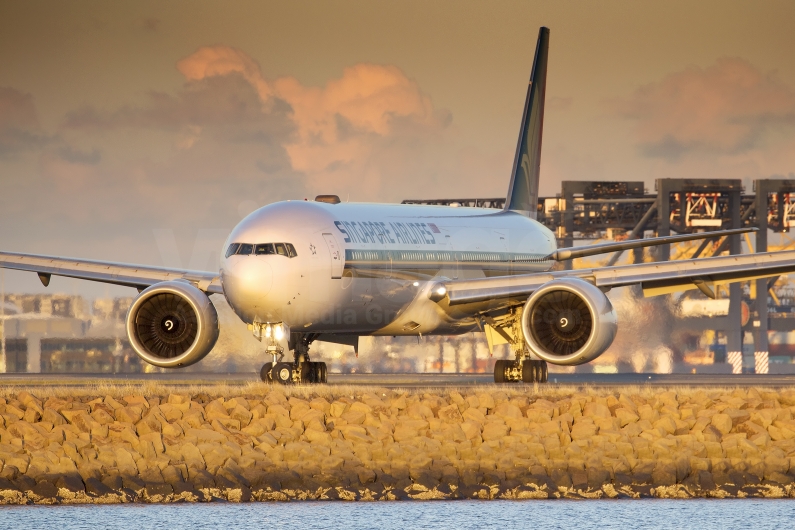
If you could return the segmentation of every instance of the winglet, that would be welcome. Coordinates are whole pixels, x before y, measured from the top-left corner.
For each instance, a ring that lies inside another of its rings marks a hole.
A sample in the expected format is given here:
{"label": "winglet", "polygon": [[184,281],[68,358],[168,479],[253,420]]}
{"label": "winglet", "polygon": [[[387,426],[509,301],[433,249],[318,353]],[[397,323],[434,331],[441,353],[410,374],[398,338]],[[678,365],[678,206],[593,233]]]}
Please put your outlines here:
{"label": "winglet", "polygon": [[519,212],[534,219],[536,218],[539,186],[539,175],[547,69],[550,30],[546,27],[540,27],[537,45],[522,120],[509,188],[504,209]]}

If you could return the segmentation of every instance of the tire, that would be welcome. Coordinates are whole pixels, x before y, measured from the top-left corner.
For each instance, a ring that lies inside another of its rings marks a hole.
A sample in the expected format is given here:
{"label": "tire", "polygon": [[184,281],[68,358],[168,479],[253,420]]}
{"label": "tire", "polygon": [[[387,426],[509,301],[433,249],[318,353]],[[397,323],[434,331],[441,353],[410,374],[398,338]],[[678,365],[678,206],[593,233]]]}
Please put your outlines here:
{"label": "tire", "polygon": [[292,363],[278,363],[271,369],[271,378],[273,382],[277,382],[283,385],[288,385],[292,383]]}
{"label": "tire", "polygon": [[506,382],[505,374],[505,370],[509,361],[505,360],[496,360],[494,368],[494,379],[495,383],[502,383]]}
{"label": "tire", "polygon": [[271,378],[271,371],[274,364],[270,362],[263,365],[260,372],[260,376],[262,381],[271,385],[273,382]]}
{"label": "tire", "polygon": [[318,365],[318,373],[319,377],[318,382],[324,384],[328,383],[327,382],[327,366],[325,362],[319,362]]}
{"label": "tire", "polygon": [[546,361],[540,361],[540,374],[539,381],[542,383],[547,383],[548,381],[548,365]]}
{"label": "tire", "polygon": [[317,383],[319,376],[319,370],[317,362],[307,362],[308,366],[308,372],[306,378],[306,383]]}
{"label": "tire", "polygon": [[537,381],[538,375],[538,370],[536,365],[536,361],[530,360],[525,360],[522,364],[522,383],[533,383]]}
{"label": "tire", "polygon": [[314,363],[306,361],[299,364],[300,380],[301,384],[306,384],[314,382],[314,371],[313,367]]}

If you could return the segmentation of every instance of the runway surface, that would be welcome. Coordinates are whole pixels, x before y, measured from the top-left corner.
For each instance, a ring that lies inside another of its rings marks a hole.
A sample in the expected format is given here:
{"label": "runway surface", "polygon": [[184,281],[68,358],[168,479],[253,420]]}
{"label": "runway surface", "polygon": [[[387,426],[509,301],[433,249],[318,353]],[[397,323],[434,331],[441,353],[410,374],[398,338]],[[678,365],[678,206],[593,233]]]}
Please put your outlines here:
{"label": "runway surface", "polygon": [[[171,386],[213,385],[220,384],[243,385],[251,383],[260,383],[257,373],[195,373],[174,371],[169,373],[135,374],[0,374],[0,387],[21,386],[87,386],[101,384],[133,384],[158,383]],[[645,374],[627,373],[623,374],[550,374],[548,385],[605,387],[635,385],[696,387],[701,386],[731,387],[735,386],[786,387],[795,385],[795,375],[764,375],[746,374],[740,375],[718,374]],[[334,385],[375,386],[394,388],[451,387],[494,385],[492,374],[340,374],[328,373],[328,383]]]}

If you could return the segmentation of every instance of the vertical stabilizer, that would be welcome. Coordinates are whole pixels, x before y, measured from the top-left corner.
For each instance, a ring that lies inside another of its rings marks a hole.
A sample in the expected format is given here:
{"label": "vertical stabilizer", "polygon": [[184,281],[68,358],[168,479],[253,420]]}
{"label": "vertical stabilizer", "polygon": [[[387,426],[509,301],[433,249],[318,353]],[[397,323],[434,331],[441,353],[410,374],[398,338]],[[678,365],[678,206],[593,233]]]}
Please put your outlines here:
{"label": "vertical stabilizer", "polygon": [[549,28],[540,27],[537,45],[526,98],[515,159],[505,206],[505,210],[516,211],[535,219],[537,214],[537,208],[539,184],[539,176],[547,69],[549,38]]}

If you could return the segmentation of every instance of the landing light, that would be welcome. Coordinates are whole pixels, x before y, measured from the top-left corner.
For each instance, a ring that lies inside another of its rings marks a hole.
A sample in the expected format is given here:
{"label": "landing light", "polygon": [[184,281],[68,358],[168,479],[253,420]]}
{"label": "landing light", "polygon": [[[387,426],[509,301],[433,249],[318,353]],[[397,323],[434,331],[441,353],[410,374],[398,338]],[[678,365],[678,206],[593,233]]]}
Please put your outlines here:
{"label": "landing light", "polygon": [[429,297],[432,301],[437,302],[441,301],[447,293],[446,287],[442,284],[438,284],[429,292]]}
{"label": "landing light", "polygon": [[278,341],[282,340],[284,336],[284,330],[282,326],[280,325],[275,325],[274,328],[274,338]]}
{"label": "landing light", "polygon": [[413,286],[416,287],[420,286],[419,285],[419,282],[415,281],[414,283],[413,281]]}
{"label": "landing light", "polygon": [[270,338],[272,335],[272,329],[271,325],[267,325],[265,328],[265,336],[266,338]]}

